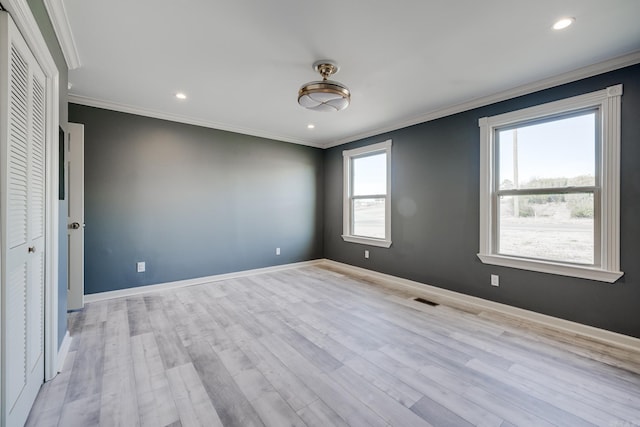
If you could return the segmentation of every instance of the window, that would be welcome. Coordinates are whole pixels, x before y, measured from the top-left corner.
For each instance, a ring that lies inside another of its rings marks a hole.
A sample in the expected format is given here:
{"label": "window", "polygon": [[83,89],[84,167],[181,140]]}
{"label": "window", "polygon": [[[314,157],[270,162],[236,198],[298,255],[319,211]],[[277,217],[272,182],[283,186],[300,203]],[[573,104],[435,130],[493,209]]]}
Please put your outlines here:
{"label": "window", "polygon": [[496,116],[482,118],[479,122],[481,130],[480,246],[479,257],[484,263],[609,282],[615,282],[623,273],[619,271],[619,175],[620,101],[623,87],[619,85],[596,92]]}
{"label": "window", "polygon": [[387,141],[343,152],[344,172],[343,237],[345,241],[383,247],[391,246],[390,223],[390,181],[391,139]]}

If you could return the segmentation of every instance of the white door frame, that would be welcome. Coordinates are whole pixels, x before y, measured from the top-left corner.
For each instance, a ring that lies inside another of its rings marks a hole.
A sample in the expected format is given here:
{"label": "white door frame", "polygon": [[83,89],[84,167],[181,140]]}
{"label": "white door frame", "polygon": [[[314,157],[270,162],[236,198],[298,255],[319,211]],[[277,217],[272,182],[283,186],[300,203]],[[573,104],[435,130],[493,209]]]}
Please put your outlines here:
{"label": "white door frame", "polygon": [[[59,168],[58,159],[59,93],[59,72],[37,23],[26,0],[2,0],[3,6],[9,13],[45,74],[46,80],[46,140],[45,157],[46,178],[45,237],[46,241],[45,280],[45,348],[45,380],[52,379],[57,373],[58,359],[58,232],[58,176]],[[4,397],[0,395],[0,401]],[[0,353],[0,363],[2,357]]]}

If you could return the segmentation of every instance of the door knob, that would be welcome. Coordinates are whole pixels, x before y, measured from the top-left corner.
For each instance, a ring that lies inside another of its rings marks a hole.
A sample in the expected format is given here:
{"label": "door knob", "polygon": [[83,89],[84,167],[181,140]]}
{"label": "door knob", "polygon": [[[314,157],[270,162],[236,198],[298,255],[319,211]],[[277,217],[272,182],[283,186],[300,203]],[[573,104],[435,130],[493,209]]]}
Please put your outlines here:
{"label": "door knob", "polygon": [[35,253],[36,249],[35,246],[32,246],[28,247],[28,253]]}
{"label": "door knob", "polygon": [[73,229],[78,229],[80,228],[80,224],[78,222],[74,222],[70,224],[70,228]]}

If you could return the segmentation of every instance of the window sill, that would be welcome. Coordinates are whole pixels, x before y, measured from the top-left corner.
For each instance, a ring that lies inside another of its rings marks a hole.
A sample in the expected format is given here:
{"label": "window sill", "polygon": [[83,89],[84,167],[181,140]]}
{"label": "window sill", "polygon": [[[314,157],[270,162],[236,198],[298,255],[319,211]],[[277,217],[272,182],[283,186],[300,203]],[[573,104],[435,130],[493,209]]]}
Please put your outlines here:
{"label": "window sill", "polygon": [[567,264],[545,261],[523,259],[501,255],[487,254],[476,254],[484,264],[488,264],[508,267],[553,274],[580,278],[611,283],[613,283],[625,273],[618,271],[611,271],[592,267]]}
{"label": "window sill", "polygon": [[362,244],[372,246],[388,248],[390,247],[392,242],[389,240],[380,239],[363,237],[357,236],[346,235],[342,235],[343,240],[347,242]]}

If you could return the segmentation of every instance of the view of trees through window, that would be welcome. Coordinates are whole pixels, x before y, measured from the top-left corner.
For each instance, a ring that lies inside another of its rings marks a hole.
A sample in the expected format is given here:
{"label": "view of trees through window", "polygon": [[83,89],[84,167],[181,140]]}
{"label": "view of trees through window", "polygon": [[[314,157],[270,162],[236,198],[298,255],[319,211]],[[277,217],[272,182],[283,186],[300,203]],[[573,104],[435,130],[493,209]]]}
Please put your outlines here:
{"label": "view of trees through window", "polygon": [[499,216],[498,233],[498,252],[502,254],[584,264],[594,264],[595,233],[596,221],[594,194],[596,182],[596,111],[585,112],[497,131],[498,183],[497,187]]}

